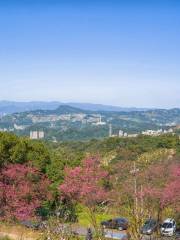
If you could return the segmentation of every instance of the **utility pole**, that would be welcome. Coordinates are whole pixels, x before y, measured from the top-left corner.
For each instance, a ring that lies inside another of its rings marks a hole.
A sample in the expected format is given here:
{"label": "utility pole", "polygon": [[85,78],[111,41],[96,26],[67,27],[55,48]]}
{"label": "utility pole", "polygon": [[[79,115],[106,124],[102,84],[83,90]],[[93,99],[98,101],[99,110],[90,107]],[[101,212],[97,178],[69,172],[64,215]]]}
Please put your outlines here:
{"label": "utility pole", "polygon": [[134,198],[135,206],[135,210],[136,218],[138,214],[137,215],[138,211],[138,204],[137,189],[137,174],[139,171],[138,167],[137,169],[136,167],[136,163],[134,160],[134,165],[132,170],[130,172],[134,177]]}
{"label": "utility pole", "polygon": [[141,216],[143,216],[144,208],[143,194],[143,186],[141,184]]}

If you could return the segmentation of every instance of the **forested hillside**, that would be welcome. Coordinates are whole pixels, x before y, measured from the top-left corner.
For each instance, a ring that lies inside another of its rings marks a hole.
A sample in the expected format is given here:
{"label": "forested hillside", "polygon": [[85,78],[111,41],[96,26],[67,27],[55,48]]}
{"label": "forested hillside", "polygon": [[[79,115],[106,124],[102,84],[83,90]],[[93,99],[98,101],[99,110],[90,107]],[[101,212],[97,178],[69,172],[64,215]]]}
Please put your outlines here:
{"label": "forested hillside", "polygon": [[[141,136],[134,138],[128,138],[124,139],[116,138],[108,138],[104,140],[92,140],[88,142],[47,143],[39,141],[34,141],[8,133],[0,133],[0,186],[1,190],[0,194],[1,220],[6,221],[20,221],[28,219],[48,219],[53,216],[58,210],[59,216],[62,222],[72,222],[77,221],[84,226],[89,221],[94,227],[98,226],[99,221],[108,216],[115,216],[122,215],[128,218],[133,224],[133,229],[129,229],[136,238],[138,235],[138,230],[144,219],[150,214],[156,218],[161,219],[169,213],[179,221],[179,214],[178,216],[180,194],[179,189],[180,149],[180,141],[178,136],[174,135],[167,135],[155,137]],[[136,176],[137,184],[137,197],[139,202],[144,203],[134,207],[134,175],[130,173],[136,166],[139,170]],[[90,215],[90,220],[84,219],[83,214],[85,212]],[[141,221],[137,223],[136,216],[141,217]],[[136,211],[135,216],[132,211]]]}

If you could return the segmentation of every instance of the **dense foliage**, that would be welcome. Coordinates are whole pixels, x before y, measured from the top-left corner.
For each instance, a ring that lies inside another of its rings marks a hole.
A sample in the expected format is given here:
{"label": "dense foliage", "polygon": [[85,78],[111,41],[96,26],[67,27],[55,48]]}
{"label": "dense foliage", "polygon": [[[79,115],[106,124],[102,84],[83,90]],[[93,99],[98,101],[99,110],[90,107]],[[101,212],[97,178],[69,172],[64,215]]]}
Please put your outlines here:
{"label": "dense foliage", "polygon": [[50,162],[50,154],[46,146],[42,142],[34,141],[30,141],[29,139],[25,138],[20,138],[12,134],[8,133],[1,133],[0,131],[0,165],[1,167],[9,163],[19,163],[21,164],[30,161],[33,165],[34,166],[45,172],[46,167]]}

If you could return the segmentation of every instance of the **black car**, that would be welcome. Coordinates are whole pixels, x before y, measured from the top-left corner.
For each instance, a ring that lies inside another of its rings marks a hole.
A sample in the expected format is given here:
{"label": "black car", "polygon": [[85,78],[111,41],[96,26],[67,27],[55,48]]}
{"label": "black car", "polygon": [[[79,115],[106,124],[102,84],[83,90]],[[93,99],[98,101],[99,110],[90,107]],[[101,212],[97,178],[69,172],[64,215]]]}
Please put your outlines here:
{"label": "black car", "polygon": [[152,233],[158,230],[158,225],[159,227],[158,221],[157,221],[154,219],[148,219],[144,224],[142,228],[141,229],[141,234],[151,235]]}
{"label": "black car", "polygon": [[116,229],[123,230],[127,230],[128,226],[128,220],[125,218],[113,218],[115,219],[111,219],[106,221],[102,221],[101,224],[103,228]]}

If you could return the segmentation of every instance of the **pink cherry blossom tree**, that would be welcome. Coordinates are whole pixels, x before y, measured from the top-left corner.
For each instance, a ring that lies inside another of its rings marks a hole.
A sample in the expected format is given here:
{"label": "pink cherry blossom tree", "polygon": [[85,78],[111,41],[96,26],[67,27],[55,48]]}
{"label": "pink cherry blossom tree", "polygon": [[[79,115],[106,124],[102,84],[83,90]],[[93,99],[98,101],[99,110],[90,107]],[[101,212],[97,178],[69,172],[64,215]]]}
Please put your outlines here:
{"label": "pink cherry blossom tree", "polygon": [[1,218],[7,220],[23,220],[32,218],[36,217],[36,210],[42,205],[42,201],[52,198],[48,191],[48,187],[50,183],[46,176],[41,174],[36,168],[23,164],[11,164],[1,169],[0,175],[0,200]]}
{"label": "pink cherry blossom tree", "polygon": [[95,228],[97,227],[95,215],[95,212],[97,205],[107,201],[108,199],[108,192],[104,185],[103,186],[103,181],[107,179],[108,177],[108,172],[103,169],[100,163],[100,162],[99,158],[95,157],[90,157],[88,158],[87,158],[83,161],[82,166],[73,168],[66,168],[65,171],[65,177],[64,182],[59,188],[62,195],[65,198],[74,200],[75,202],[79,202],[86,206],[89,210],[90,215],[91,219],[91,222]]}
{"label": "pink cherry blossom tree", "polygon": [[153,203],[156,208],[157,208],[158,212],[158,218],[161,219],[161,215],[163,210],[167,207],[172,206],[174,209],[179,210],[180,202],[180,164],[176,163],[170,163],[162,165],[163,164],[152,165],[144,174],[144,178],[143,197],[147,200],[145,201],[151,203],[151,209]]}

